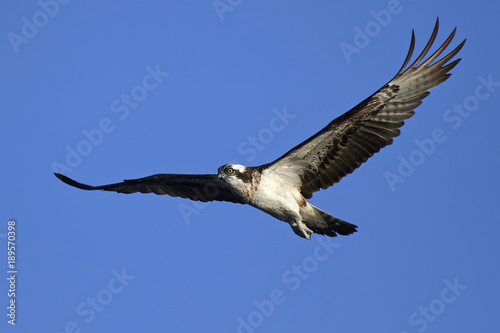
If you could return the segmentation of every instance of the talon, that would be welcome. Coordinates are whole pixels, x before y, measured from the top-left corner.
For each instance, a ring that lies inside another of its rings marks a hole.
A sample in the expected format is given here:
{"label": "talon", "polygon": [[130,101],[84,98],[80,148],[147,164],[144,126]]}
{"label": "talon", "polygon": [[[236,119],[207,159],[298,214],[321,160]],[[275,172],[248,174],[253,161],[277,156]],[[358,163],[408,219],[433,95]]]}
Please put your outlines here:
{"label": "talon", "polygon": [[303,226],[305,227],[301,229],[303,230],[301,230],[305,237],[305,238],[309,240],[310,239],[313,232],[314,231],[310,230],[307,226]]}

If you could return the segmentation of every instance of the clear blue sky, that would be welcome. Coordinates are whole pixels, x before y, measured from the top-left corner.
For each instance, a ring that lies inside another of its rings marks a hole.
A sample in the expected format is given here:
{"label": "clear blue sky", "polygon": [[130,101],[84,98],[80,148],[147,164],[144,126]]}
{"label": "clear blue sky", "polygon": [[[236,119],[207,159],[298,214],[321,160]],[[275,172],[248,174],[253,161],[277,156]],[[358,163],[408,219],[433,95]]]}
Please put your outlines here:
{"label": "clear blue sky", "polygon": [[[263,1],[226,0],[214,1],[150,1],[142,3],[43,0],[4,3],[0,12],[1,96],[2,104],[0,181],[1,185],[0,250],[0,332],[409,332],[499,332],[498,312],[500,308],[498,224],[498,166],[500,85],[498,3],[418,0],[345,2]],[[438,15],[441,23],[439,43],[457,26],[456,46],[464,37],[469,39],[460,55],[463,59],[449,80],[434,90],[403,128],[401,137],[336,186],[315,194],[311,203],[332,214],[360,226],[358,234],[332,239],[316,235],[309,241],[297,237],[288,225],[250,207],[226,203],[202,205],[178,198],[141,194],[130,195],[82,191],[63,184],[52,175],[55,170],[88,184],[103,184],[160,173],[213,173],[229,160],[255,166],[275,159],[374,92],[394,75],[405,58],[414,27],[417,54],[428,39]],[[7,323],[7,222],[12,218],[17,224],[16,328]]]}

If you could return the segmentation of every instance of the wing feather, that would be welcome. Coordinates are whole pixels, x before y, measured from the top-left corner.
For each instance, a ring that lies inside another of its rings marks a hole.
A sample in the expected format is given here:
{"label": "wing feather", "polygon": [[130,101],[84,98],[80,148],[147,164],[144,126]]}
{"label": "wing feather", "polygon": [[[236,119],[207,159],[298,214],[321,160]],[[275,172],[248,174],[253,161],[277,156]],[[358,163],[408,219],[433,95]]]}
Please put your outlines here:
{"label": "wing feather", "polygon": [[124,180],[123,182],[98,186],[92,186],[78,182],[68,177],[55,172],[56,177],[65,183],[74,187],[86,190],[98,190],[111,191],[128,194],[137,192],[144,193],[154,193],[158,195],[168,195],[174,197],[180,197],[202,202],[215,201],[226,201],[236,203],[244,203],[241,199],[232,193],[223,182],[218,179],[217,175],[208,174],[204,175],[176,174],[158,174],[138,179]]}
{"label": "wing feather", "polygon": [[261,171],[282,172],[300,161],[299,175],[300,183],[296,184],[305,198],[311,198],[312,194],[320,189],[325,189],[341,180],[345,176],[351,173],[363,163],[385,146],[392,144],[394,138],[400,135],[400,129],[406,120],[414,115],[414,109],[420,105],[423,99],[429,95],[429,90],[443,82],[450,76],[448,72],[456,66],[461,59],[457,59],[449,63],[464,45],[465,40],[449,53],[435,62],[448,47],[456,33],[456,27],[452,32],[434,53],[425,59],[433,45],[437,36],[439,25],[438,19],[429,40],[420,54],[411,65],[407,66],[412,57],[415,45],[415,36],[413,30],[408,53],[402,66],[394,77],[385,85],[372,95],[344,114],[334,120],[320,131],[273,162],[259,167]]}

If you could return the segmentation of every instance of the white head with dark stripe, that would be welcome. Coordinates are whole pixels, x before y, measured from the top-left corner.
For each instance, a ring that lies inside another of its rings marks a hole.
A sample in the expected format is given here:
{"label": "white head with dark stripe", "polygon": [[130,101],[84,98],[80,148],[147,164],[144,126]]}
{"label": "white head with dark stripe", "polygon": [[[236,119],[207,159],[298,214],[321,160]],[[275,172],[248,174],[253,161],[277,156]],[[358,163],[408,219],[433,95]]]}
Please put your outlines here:
{"label": "white head with dark stripe", "polygon": [[243,165],[237,164],[228,164],[221,166],[218,170],[218,178],[226,183],[231,189],[234,193],[239,195],[248,200],[252,199],[255,194],[256,187],[259,181],[255,182],[256,178],[261,178],[259,177],[255,177],[255,173],[258,171],[251,167],[247,167]]}

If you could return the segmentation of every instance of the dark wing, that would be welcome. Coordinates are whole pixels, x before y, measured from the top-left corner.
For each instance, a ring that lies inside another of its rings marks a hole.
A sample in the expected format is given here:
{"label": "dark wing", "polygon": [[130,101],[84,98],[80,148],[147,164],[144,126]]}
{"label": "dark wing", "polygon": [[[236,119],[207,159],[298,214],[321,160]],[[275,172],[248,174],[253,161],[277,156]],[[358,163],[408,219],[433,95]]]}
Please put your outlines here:
{"label": "dark wing", "polygon": [[86,190],[98,190],[111,191],[128,194],[137,192],[146,193],[154,193],[160,195],[166,194],[175,197],[187,198],[192,200],[205,202],[212,201],[227,201],[235,203],[243,203],[243,201],[231,192],[217,177],[217,175],[205,175],[165,174],[158,174],[143,178],[128,180],[118,183],[99,186],[91,186],[77,182],[59,173],[55,173],[55,176],[65,183],[78,188]]}
{"label": "dark wing", "polygon": [[463,47],[465,40],[448,54],[432,64],[446,49],[454,37],[456,28],[439,48],[432,55],[422,62],[435,40],[439,25],[438,19],[430,39],[422,52],[412,64],[406,68],[414,50],[415,39],[413,31],[409,51],[401,68],[392,80],[376,92],[349,111],[334,120],[319,132],[304,142],[300,144],[272,163],[260,167],[262,172],[285,173],[298,175],[297,184],[305,198],[311,198],[313,192],[327,188],[352,172],[382,148],[392,143],[394,137],[398,136],[405,120],[413,116],[415,108],[419,106],[424,98],[429,94],[428,90],[442,83],[450,76],[449,71],[456,66],[461,59],[450,61]]}

